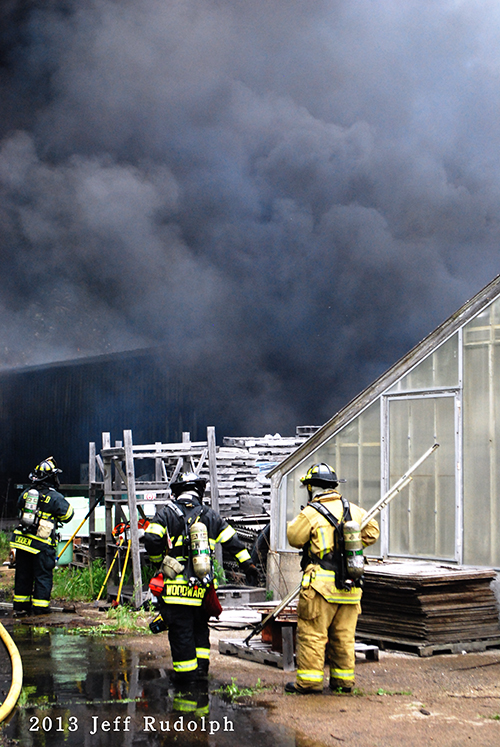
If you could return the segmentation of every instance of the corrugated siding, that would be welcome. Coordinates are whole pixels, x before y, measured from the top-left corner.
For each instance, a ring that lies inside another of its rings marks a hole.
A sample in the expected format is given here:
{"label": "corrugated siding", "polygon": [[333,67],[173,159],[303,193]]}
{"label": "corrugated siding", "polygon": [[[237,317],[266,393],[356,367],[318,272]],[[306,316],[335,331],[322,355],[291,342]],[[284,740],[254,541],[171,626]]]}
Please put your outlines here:
{"label": "corrugated siding", "polygon": [[0,374],[0,491],[5,500],[6,484],[26,481],[29,472],[44,456],[53,455],[64,471],[62,478],[66,483],[78,483],[80,479],[80,464],[88,462],[88,442],[95,441],[99,449],[102,431],[110,431],[112,440],[122,439],[123,429],[132,429],[135,443],[170,442],[180,441],[182,432],[189,431],[193,440],[206,439],[206,426],[216,424],[206,420],[217,411],[214,403],[197,401],[194,383],[184,381],[148,352],[144,351],[57,365]]}

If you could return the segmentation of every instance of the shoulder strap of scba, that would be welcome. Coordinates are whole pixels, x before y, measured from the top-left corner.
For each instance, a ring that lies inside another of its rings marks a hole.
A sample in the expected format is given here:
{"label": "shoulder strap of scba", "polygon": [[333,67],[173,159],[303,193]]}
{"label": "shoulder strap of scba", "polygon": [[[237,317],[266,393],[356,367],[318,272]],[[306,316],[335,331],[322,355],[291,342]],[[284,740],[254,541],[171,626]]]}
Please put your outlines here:
{"label": "shoulder strap of scba", "polygon": [[203,509],[203,505],[202,504],[195,506],[191,509],[181,502],[173,502],[171,505],[177,514],[184,522],[187,531],[193,522],[194,523],[201,514]]}
{"label": "shoulder strap of scba", "polygon": [[336,565],[336,572],[338,576],[338,583],[335,584],[340,588],[344,588],[346,577],[344,535],[343,528],[346,521],[351,521],[352,517],[351,515],[349,502],[342,495],[341,497],[343,512],[339,522],[323,503],[317,502],[312,502],[308,504],[326,518],[329,523],[334,527],[334,536],[336,531],[338,535],[338,540],[332,550],[334,558],[337,558]]}
{"label": "shoulder strap of scba", "polygon": [[334,527],[339,533],[339,534],[343,539],[343,525],[346,521],[350,521],[352,519],[349,502],[341,495],[341,499],[343,506],[343,512],[340,523],[336,518],[328,509],[325,505],[319,502],[311,502],[307,504],[324,516]]}
{"label": "shoulder strap of scba", "polygon": [[184,575],[188,580],[193,574],[191,548],[191,544],[189,531],[190,527],[199,517],[204,509],[203,504],[197,505],[190,509],[181,502],[174,501],[166,505],[168,508],[172,509],[177,516],[183,523],[182,541],[183,553],[187,559],[187,563],[185,567]]}
{"label": "shoulder strap of scba", "polygon": [[166,504],[164,508],[171,509],[175,513],[178,518],[182,521],[185,527],[191,525],[201,514],[203,509],[203,505],[198,506],[194,506],[191,511],[187,511],[183,510],[184,504],[172,501]]}

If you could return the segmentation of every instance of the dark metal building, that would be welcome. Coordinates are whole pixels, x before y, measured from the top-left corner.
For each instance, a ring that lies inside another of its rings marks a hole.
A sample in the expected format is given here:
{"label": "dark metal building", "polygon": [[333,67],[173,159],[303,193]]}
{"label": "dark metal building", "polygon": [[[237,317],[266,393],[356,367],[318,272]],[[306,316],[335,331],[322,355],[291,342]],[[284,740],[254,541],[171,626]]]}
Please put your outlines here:
{"label": "dark metal building", "polygon": [[100,449],[102,431],[110,432],[112,441],[122,439],[123,429],[132,429],[135,443],[180,442],[183,432],[190,431],[192,440],[206,440],[206,425],[215,425],[217,433],[226,433],[238,426],[237,413],[221,407],[219,395],[210,396],[210,388],[200,372],[199,377],[169,367],[165,350],[159,348],[134,351],[0,372],[0,495],[2,516],[11,516],[18,493],[16,484],[26,482],[28,474],[41,459],[52,454],[63,469],[62,482],[77,485],[81,480],[81,466],[88,462],[88,443],[93,440]]}

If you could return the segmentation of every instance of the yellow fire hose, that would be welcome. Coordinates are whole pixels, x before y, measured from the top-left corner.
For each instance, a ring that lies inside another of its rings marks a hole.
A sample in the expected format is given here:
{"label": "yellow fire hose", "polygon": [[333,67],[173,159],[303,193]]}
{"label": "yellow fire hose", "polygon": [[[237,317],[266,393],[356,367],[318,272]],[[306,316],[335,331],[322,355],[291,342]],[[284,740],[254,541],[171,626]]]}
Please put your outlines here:
{"label": "yellow fire hose", "polygon": [[0,622],[0,637],[7,649],[11,659],[12,669],[12,680],[10,689],[8,694],[4,701],[0,707],[0,724],[9,715],[15,706],[19,697],[22,687],[23,674],[22,661],[18,649],[10,635],[3,625]]}

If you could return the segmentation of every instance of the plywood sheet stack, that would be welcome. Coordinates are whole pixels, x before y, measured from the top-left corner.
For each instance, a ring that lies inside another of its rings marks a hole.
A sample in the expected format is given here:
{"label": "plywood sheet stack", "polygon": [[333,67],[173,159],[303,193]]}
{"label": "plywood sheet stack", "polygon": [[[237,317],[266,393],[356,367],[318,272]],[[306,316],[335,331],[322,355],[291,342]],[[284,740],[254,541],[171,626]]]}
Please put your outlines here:
{"label": "plywood sheet stack", "polygon": [[414,642],[427,645],[489,639],[500,639],[500,629],[496,599],[490,584],[497,577],[494,569],[442,565],[417,562],[385,563],[366,566],[362,606],[363,610],[358,622],[358,632],[382,641]]}
{"label": "plywood sheet stack", "polygon": [[225,516],[237,514],[251,514],[268,513],[270,505],[270,479],[266,476],[270,469],[278,464],[306,440],[317,428],[313,426],[302,426],[297,428],[296,436],[283,437],[279,434],[256,437],[224,437],[222,446],[217,449],[217,472],[220,513]]}

